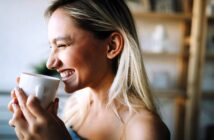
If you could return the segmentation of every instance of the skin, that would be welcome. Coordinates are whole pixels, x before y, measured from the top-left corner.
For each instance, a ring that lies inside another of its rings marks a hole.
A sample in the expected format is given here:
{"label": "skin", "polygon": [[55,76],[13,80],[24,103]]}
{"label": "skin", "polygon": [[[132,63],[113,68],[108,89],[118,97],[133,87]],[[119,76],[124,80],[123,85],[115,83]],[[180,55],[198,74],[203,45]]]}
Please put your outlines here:
{"label": "skin", "polygon": [[[115,115],[112,110],[106,108],[107,94],[115,75],[112,66],[112,60],[120,54],[123,48],[123,38],[121,34],[117,32],[112,33],[107,39],[101,40],[97,39],[93,34],[80,28],[74,24],[73,19],[68,16],[62,9],[57,9],[50,18],[48,25],[48,35],[51,48],[51,53],[48,60],[47,65],[48,68],[57,70],[62,75],[67,72],[73,73],[63,81],[65,86],[65,91],[69,93],[83,89],[87,87],[87,88],[92,95],[92,103],[90,107],[90,111],[80,129],[75,129],[75,125],[73,127],[75,131],[84,138],[96,140],[109,140],[111,135],[115,139],[119,139],[122,129],[123,129],[122,124]],[[69,140],[69,136],[64,124],[62,122],[56,115],[58,104],[57,100],[49,106],[48,111],[42,108],[37,98],[32,96],[27,97],[21,89],[16,89],[11,92],[12,99],[8,106],[9,110],[14,113],[9,123],[9,125],[14,126],[17,135],[19,139],[23,139],[32,140],[30,139],[58,140],[62,139]],[[158,117],[151,113],[146,109],[136,115],[129,121],[127,116],[128,112],[126,107],[124,107],[120,113],[121,118],[127,123],[128,128],[125,135],[130,140],[134,139],[137,140],[155,140],[159,138],[163,140],[167,139],[167,133],[162,133],[168,130]]]}

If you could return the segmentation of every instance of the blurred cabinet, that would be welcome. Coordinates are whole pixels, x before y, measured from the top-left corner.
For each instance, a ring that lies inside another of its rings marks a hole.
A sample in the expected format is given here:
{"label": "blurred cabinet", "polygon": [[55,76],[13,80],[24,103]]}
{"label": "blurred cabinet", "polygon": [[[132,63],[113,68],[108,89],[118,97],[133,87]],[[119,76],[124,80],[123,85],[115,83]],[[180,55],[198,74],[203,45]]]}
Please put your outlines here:
{"label": "blurred cabinet", "polygon": [[200,115],[200,129],[203,130],[205,140],[212,140],[214,139],[213,135],[214,133],[213,129],[214,119],[214,113],[213,109],[214,103],[214,0],[207,0],[206,9],[206,18],[205,22],[206,26],[205,37],[206,37],[205,42],[204,64],[202,76],[202,82],[201,80],[202,88],[202,97]]}
{"label": "blurred cabinet", "polygon": [[[170,93],[171,94],[185,96],[186,87],[187,83],[187,75],[189,52],[190,33],[192,14],[191,15],[192,4],[192,0],[183,0],[182,2],[179,0],[133,0],[128,1],[128,3],[133,15],[136,25],[140,43],[143,51],[144,62],[152,88],[157,94],[161,93],[161,95]],[[133,3],[137,3],[134,5]]]}
{"label": "blurred cabinet", "polygon": [[133,15],[136,25],[140,43],[142,48],[145,66],[155,96],[162,98],[169,98],[170,100],[174,100],[175,107],[174,118],[173,139],[176,140],[195,140],[198,135],[197,130],[200,113],[200,107],[201,99],[213,99],[214,95],[214,25],[214,16],[211,14],[209,16],[205,16],[206,12],[208,11],[212,13],[214,10],[214,6],[210,8],[210,4],[206,4],[206,2],[213,2],[213,0],[136,0],[130,0],[128,3]]}
{"label": "blurred cabinet", "polygon": [[12,113],[9,112],[7,108],[7,106],[10,100],[11,100],[9,92],[4,92],[0,91],[0,104],[1,102],[0,109],[0,140],[17,140],[16,134],[15,133],[14,128],[10,127],[8,123],[10,118],[12,118]]}
{"label": "blurred cabinet", "polygon": [[213,15],[207,15],[206,20],[207,31],[206,32],[206,46],[205,57],[205,62],[203,74],[202,85],[203,94],[207,96],[214,96],[214,85],[213,87],[214,79],[214,12]]}

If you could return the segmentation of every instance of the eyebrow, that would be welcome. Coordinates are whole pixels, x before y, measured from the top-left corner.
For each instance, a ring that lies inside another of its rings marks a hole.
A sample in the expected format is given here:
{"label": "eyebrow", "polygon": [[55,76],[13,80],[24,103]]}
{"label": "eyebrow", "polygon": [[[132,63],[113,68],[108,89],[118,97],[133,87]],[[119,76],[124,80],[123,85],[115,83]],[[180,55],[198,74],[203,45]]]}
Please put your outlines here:
{"label": "eyebrow", "polygon": [[[53,38],[53,43],[55,43],[55,45],[57,41],[64,41],[71,42],[72,40],[69,36],[66,36],[62,37],[58,37],[54,39]],[[51,43],[50,41],[49,44]]]}

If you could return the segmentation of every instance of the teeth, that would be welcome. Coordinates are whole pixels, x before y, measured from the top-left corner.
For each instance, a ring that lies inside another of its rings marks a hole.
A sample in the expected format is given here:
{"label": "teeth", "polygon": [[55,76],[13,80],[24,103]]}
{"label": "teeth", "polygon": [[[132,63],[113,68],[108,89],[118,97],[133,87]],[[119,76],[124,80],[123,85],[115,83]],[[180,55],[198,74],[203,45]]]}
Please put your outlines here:
{"label": "teeth", "polygon": [[68,77],[74,73],[74,71],[65,71],[61,73],[60,74],[62,78],[67,77]]}

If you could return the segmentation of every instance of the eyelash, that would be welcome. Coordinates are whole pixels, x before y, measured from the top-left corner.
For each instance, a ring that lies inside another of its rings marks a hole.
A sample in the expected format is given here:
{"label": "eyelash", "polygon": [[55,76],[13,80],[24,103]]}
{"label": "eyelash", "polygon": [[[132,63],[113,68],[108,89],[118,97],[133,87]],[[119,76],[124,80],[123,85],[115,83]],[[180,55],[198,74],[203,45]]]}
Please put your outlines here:
{"label": "eyelash", "polygon": [[[55,47],[58,47],[56,48],[66,47],[68,45],[59,45]],[[50,46],[48,47],[51,49],[54,47]]]}
{"label": "eyelash", "polygon": [[[61,48],[69,46],[69,45],[64,44],[60,44],[55,47],[57,48]],[[54,47],[50,46],[48,47],[51,49]]]}
{"label": "eyelash", "polygon": [[57,48],[66,47],[68,45],[63,45],[65,44],[61,45],[58,45]]}

